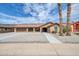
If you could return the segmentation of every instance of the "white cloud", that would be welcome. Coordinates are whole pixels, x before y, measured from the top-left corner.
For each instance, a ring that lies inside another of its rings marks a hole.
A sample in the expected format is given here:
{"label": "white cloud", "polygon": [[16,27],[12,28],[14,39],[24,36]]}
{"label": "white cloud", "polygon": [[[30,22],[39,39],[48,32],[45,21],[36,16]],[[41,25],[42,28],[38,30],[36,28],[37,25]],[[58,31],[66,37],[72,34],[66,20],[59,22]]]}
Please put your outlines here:
{"label": "white cloud", "polygon": [[[71,22],[74,21],[79,21],[78,18],[79,20],[79,4],[72,4],[71,7]],[[63,22],[66,22],[67,18],[67,9],[63,10],[62,10]]]}
{"label": "white cloud", "polygon": [[[19,17],[11,16],[6,14],[0,13],[0,14],[3,18],[4,19],[0,18],[0,23],[7,23],[12,24],[25,23],[37,23],[38,22],[37,19],[36,19],[33,17]],[[6,17],[10,18],[8,19],[4,18]]]}
{"label": "white cloud", "polygon": [[[49,3],[51,4],[39,4],[41,5],[37,4],[28,4],[29,8],[30,8],[34,11],[32,13],[31,11],[28,13],[32,14],[32,16],[36,18],[38,21],[39,22],[47,22],[52,21],[53,17],[52,19],[53,16],[50,15],[49,12],[56,7],[56,4],[55,4]],[[27,4],[25,4],[24,9],[25,10],[29,9],[27,8]],[[56,18],[55,16],[54,18]]]}
{"label": "white cloud", "polygon": [[71,15],[71,19],[74,21],[79,21],[79,4],[72,4],[72,8]]}
{"label": "white cloud", "polygon": [[[23,23],[43,23],[52,21],[53,22],[58,22],[59,21],[58,17],[59,19],[58,14],[57,12],[55,15],[50,15],[49,12],[58,6],[56,5],[58,4],[47,3],[49,4],[39,4],[41,5],[37,4],[25,4],[24,9],[24,11],[27,15],[29,13],[33,16],[31,17],[18,17],[5,14],[1,13],[0,14],[0,23],[9,23],[13,24],[16,23],[14,24]],[[72,11],[71,16],[71,20],[75,20],[78,21],[79,15],[79,4],[72,4]],[[66,22],[67,10],[67,9],[63,10],[62,9],[63,22]],[[55,12],[54,10],[53,12]],[[18,10],[17,9],[17,11],[18,11]]]}

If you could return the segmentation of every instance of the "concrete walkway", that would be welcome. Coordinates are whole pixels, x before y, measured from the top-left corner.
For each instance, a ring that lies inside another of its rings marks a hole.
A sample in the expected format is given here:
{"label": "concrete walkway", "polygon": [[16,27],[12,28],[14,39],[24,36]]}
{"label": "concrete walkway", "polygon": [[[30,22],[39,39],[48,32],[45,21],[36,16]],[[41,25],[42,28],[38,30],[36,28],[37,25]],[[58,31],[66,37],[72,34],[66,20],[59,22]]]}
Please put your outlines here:
{"label": "concrete walkway", "polygon": [[41,42],[41,44],[33,43],[35,44],[31,43],[33,44],[29,43],[30,44],[22,43],[13,43],[15,44],[11,43],[7,43],[9,44],[0,44],[0,55],[5,56],[26,56],[24,55],[29,56],[79,56],[79,44],[52,44],[46,43],[42,44]]}
{"label": "concrete walkway", "polygon": [[49,42],[52,43],[63,43],[57,39],[50,33],[43,33],[46,37]]}

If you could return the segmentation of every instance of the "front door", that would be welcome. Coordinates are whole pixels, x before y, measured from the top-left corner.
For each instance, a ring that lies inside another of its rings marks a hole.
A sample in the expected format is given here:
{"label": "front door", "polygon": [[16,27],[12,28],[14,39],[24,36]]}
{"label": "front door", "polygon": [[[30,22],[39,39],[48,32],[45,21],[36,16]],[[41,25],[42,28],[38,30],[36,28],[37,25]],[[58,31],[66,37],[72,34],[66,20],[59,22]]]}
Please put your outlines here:
{"label": "front door", "polygon": [[47,32],[47,28],[43,28],[42,31],[43,32]]}

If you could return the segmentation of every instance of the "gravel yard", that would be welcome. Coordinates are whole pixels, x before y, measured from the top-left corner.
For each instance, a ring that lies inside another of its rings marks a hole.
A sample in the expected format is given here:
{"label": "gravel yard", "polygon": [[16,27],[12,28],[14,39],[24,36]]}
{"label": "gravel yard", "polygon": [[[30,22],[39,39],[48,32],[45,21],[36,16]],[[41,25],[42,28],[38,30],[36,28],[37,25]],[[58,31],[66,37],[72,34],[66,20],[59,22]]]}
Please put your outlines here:
{"label": "gravel yard", "polygon": [[53,36],[64,43],[79,43],[79,35],[77,35],[73,33],[72,34],[71,36],[60,36],[57,34],[52,34]]}

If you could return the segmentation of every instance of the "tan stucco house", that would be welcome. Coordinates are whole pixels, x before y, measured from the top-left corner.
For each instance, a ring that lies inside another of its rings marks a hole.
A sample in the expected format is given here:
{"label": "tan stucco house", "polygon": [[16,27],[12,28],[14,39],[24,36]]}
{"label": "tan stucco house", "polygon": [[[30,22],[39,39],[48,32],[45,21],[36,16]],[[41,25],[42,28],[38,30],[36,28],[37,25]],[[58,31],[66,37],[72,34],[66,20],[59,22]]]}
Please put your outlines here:
{"label": "tan stucco house", "polygon": [[55,28],[53,27],[57,26],[57,32],[59,32],[59,24],[50,22],[49,22],[45,24],[40,23],[39,25],[39,23],[33,24],[0,24],[0,32],[51,32],[55,31]]}
{"label": "tan stucco house", "polygon": [[[58,23],[49,22],[47,23],[41,23],[27,24],[0,24],[0,32],[49,32],[50,33],[55,32],[59,32],[60,31],[59,28],[60,27]],[[71,24],[71,32],[79,32],[79,20],[78,22],[72,23]],[[63,23],[63,26],[66,26],[66,23]]]}

